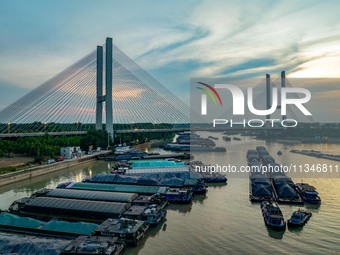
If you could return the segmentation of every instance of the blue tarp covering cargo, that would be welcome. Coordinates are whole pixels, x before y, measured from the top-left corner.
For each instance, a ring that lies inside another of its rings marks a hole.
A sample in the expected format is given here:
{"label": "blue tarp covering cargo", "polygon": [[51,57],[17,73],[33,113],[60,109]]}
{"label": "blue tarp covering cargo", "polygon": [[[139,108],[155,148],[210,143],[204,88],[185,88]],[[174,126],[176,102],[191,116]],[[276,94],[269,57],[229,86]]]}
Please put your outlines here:
{"label": "blue tarp covering cargo", "polygon": [[183,179],[178,178],[174,177],[173,178],[163,179],[164,180],[160,181],[160,185],[172,187],[179,187],[183,186],[184,181],[183,180]]}
{"label": "blue tarp covering cargo", "polygon": [[65,187],[68,188],[72,189],[89,190],[96,190],[101,191],[118,192],[137,193],[141,195],[152,195],[157,193],[164,194],[165,194],[168,188],[167,187],[155,186],[151,186],[131,185],[117,184],[87,183],[80,182],[76,183],[72,183]]}
{"label": "blue tarp covering cargo", "polygon": [[[197,173],[187,172],[182,172],[178,173],[158,173],[146,174],[139,176],[129,176],[114,174],[100,174],[95,176],[90,179],[85,180],[84,182],[93,183],[97,183],[126,184],[138,185],[153,186],[166,186],[173,187],[190,186],[194,186],[197,184],[197,180],[202,179],[201,175]],[[172,181],[176,178],[176,182]]]}
{"label": "blue tarp covering cargo", "polygon": [[23,217],[16,215],[4,212],[0,214],[0,226],[8,231],[12,230],[14,232],[19,232],[16,230],[20,230],[24,233],[31,233],[38,232],[41,234],[49,235],[53,235],[53,233],[48,233],[47,231],[63,233],[67,236],[67,234],[89,235],[99,226],[93,223],[79,222],[69,222],[57,220],[53,220],[46,222],[38,220],[28,217]]}
{"label": "blue tarp covering cargo", "polygon": [[73,199],[99,201],[116,202],[129,203],[131,202],[138,197],[138,194],[134,193],[110,193],[102,191],[83,191],[79,190],[61,189],[57,189],[53,190],[39,191],[33,194],[32,197],[36,196],[45,197],[53,197]]}
{"label": "blue tarp covering cargo", "polygon": [[77,219],[89,221],[99,221],[104,220],[108,218],[119,218],[123,212],[125,212],[130,206],[130,204],[126,203],[96,201],[69,199],[46,197],[36,197],[31,199],[26,202],[20,208],[20,213],[27,215],[38,215],[44,217],[51,218],[56,217],[64,219]]}
{"label": "blue tarp covering cargo", "polygon": [[58,239],[44,238],[40,238],[32,236],[28,236],[12,235],[0,233],[0,254],[13,254],[28,255],[57,255],[71,242],[68,240]]}
{"label": "blue tarp covering cargo", "polygon": [[130,168],[134,169],[135,168],[146,168],[163,167],[169,167],[184,166],[184,164],[183,162],[179,162],[163,160],[141,160],[137,161],[129,161],[132,162]]}

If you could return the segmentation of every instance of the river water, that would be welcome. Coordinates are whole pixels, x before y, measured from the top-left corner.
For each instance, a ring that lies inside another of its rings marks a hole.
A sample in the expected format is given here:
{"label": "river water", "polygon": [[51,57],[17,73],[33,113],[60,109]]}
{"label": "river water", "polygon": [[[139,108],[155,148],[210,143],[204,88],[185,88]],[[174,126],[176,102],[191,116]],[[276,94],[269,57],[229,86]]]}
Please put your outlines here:
{"label": "river water", "polygon": [[[313,214],[312,218],[302,229],[292,230],[288,229],[284,232],[276,232],[269,229],[264,224],[259,204],[249,202],[249,183],[248,174],[228,173],[228,185],[210,186],[207,195],[196,196],[191,205],[170,205],[168,209],[167,221],[160,226],[152,229],[137,247],[127,249],[125,254],[143,254],[147,255],[156,254],[279,254],[340,254],[340,173],[334,173],[335,167],[339,162],[305,156],[288,152],[292,149],[312,149],[336,154],[340,153],[340,145],[312,144],[285,144],[255,140],[249,137],[242,137],[241,141],[223,142],[220,134],[204,132],[202,136],[212,135],[221,138],[216,141],[217,146],[226,146],[228,152],[210,153],[195,153],[195,160],[200,160],[207,164],[225,166],[231,165],[239,169],[242,165],[246,165],[245,157],[247,149],[254,148],[259,145],[264,145],[278,163],[288,165],[327,164],[328,170],[332,164],[333,173],[289,173],[295,182],[304,181],[316,187],[320,194],[322,201],[321,206],[305,205]],[[67,181],[80,181],[87,176],[103,172],[109,172],[110,164],[103,161],[96,161],[67,169],[51,174],[5,186],[0,188],[0,209],[7,209],[14,200],[29,195],[33,192],[44,187],[55,188],[57,184]],[[291,214],[299,206],[279,205],[287,221]],[[282,156],[277,155],[278,150],[283,152]]]}

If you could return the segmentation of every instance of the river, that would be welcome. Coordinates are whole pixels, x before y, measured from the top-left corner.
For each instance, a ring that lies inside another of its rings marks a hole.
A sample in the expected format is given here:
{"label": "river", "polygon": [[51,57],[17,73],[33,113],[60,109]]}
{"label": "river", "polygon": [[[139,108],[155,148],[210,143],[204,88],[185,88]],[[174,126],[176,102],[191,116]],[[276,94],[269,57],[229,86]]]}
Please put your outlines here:
{"label": "river", "polygon": [[[170,205],[168,209],[167,221],[157,228],[151,229],[144,240],[135,248],[128,248],[125,254],[143,254],[147,255],[158,254],[278,254],[340,254],[340,204],[340,182],[339,173],[334,173],[334,168],[332,173],[289,173],[295,182],[304,181],[316,187],[323,202],[320,206],[305,205],[314,215],[302,229],[292,230],[287,229],[283,234],[269,229],[264,224],[259,204],[249,202],[249,183],[248,174],[228,173],[228,185],[210,186],[207,194],[195,197],[194,202],[190,205]],[[212,165],[230,165],[239,168],[246,163],[245,155],[248,148],[254,148],[259,145],[264,145],[279,164],[292,165],[317,164],[340,165],[338,162],[291,153],[290,149],[312,149],[336,154],[340,153],[340,145],[314,144],[286,144],[256,140],[249,137],[241,137],[241,141],[223,142],[220,134],[204,132],[201,136],[206,137],[210,135],[218,137],[217,146],[226,146],[228,152],[204,153],[195,153],[195,160],[199,160]],[[109,171],[111,164],[103,161],[97,161],[70,168],[51,174],[5,186],[0,188],[1,203],[0,209],[7,209],[14,200],[24,197],[41,188],[55,188],[57,184],[67,181],[80,181],[87,176]],[[280,205],[286,221],[298,206]],[[278,149],[283,152],[282,156],[277,155]]]}

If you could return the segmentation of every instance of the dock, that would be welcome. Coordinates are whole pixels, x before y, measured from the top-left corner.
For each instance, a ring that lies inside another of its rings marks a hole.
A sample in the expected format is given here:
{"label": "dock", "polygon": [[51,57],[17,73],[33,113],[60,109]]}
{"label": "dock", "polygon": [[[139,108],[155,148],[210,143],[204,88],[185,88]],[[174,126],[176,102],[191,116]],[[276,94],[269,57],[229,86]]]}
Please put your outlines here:
{"label": "dock", "polygon": [[291,150],[290,152],[299,154],[313,157],[322,158],[335,161],[340,161],[340,155],[335,155],[323,153],[319,151],[309,150]]}
{"label": "dock", "polygon": [[[130,160],[134,160],[151,159],[167,159],[171,158],[178,159],[189,159],[193,156],[190,155],[190,153],[170,153],[166,154],[161,154],[153,155],[155,154],[149,155],[133,156],[129,158],[126,159]],[[125,154],[115,154],[117,155],[113,155],[101,156],[97,158],[99,159],[109,161],[116,161],[116,157],[118,156],[127,155]]]}

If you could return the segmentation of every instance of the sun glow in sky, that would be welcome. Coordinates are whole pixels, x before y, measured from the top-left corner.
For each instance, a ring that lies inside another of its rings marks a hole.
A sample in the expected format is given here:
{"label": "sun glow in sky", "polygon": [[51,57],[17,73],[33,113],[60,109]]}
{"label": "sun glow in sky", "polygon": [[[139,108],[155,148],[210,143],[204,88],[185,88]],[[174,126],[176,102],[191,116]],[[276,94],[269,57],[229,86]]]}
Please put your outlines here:
{"label": "sun glow in sky", "polygon": [[[106,37],[113,37],[116,45],[147,71],[184,101],[188,102],[190,77],[219,77],[223,76],[242,77],[262,77],[269,72],[274,77],[279,77],[280,71],[286,70],[287,77],[324,77],[331,78],[340,77],[340,2],[335,0],[321,1],[306,0],[298,1],[255,0],[251,1],[222,0],[210,1],[206,0],[168,1],[144,0],[137,1],[109,0],[94,1],[86,0],[64,0],[54,1],[32,0],[1,0],[0,8],[0,110],[93,50],[96,46],[104,43]],[[316,99],[319,93],[340,89],[340,84],[338,88],[325,86],[314,95]],[[328,100],[334,107],[338,105],[335,97]]]}

